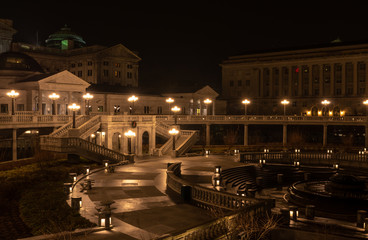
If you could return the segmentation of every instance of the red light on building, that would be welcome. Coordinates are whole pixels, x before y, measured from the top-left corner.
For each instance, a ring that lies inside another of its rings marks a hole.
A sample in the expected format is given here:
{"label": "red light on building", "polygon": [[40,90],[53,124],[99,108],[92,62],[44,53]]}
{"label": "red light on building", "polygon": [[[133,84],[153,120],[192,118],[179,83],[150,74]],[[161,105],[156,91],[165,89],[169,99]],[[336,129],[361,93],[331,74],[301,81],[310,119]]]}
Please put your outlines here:
{"label": "red light on building", "polygon": [[298,74],[299,70],[298,66],[295,70],[296,74],[297,72]]}

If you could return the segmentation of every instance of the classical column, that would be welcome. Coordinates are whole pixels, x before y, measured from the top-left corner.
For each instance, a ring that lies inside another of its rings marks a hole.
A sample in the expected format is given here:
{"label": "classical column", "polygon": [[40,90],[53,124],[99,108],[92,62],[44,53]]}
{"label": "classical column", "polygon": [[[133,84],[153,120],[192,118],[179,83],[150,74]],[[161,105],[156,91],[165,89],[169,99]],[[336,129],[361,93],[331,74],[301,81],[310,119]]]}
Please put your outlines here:
{"label": "classical column", "polygon": [[353,62],[353,95],[356,96],[357,94],[358,81],[357,80],[357,62],[355,62],[357,61]]}
{"label": "classical column", "polygon": [[210,146],[210,124],[206,124],[206,146]]}
{"label": "classical column", "polygon": [[330,66],[331,66],[330,69],[330,96],[334,96],[335,94],[335,63],[331,63]]}
{"label": "classical column", "polygon": [[12,160],[17,160],[17,129],[12,129]]}
{"label": "classical column", "polygon": [[244,124],[244,146],[248,146],[248,124]]}
{"label": "classical column", "polygon": [[324,96],[324,90],[323,85],[324,81],[323,76],[323,72],[324,70],[323,65],[322,63],[319,67],[319,96],[322,97]]}
{"label": "classical column", "polygon": [[287,145],[287,124],[283,124],[283,147],[286,147]]}
{"label": "classical column", "polygon": [[323,146],[324,148],[327,144],[327,124],[324,124],[323,127]]}
{"label": "classical column", "polygon": [[342,77],[341,92],[342,96],[345,96],[346,92],[346,62],[343,62],[342,65],[342,71],[341,73]]}
{"label": "classical column", "polygon": [[150,154],[153,154],[154,152],[155,147],[156,149],[156,128],[155,119],[151,128],[150,138],[149,143],[150,150]]}
{"label": "classical column", "polygon": [[309,63],[308,68],[308,94],[309,96],[313,96],[313,73],[312,75],[313,71],[313,65],[310,65]]}
{"label": "classical column", "polygon": [[39,88],[38,93],[38,109],[39,115],[42,115],[42,92]]}
{"label": "classical column", "polygon": [[216,103],[215,98],[212,102],[212,115],[215,115],[215,101]]}

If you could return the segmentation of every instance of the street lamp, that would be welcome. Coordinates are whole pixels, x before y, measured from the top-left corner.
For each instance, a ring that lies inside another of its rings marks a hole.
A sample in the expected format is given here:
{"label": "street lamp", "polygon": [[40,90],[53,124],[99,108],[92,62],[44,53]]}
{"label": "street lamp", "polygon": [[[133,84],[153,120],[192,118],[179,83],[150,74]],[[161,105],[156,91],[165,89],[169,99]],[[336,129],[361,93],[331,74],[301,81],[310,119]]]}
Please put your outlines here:
{"label": "street lamp", "polygon": [[323,116],[326,115],[326,114],[327,110],[326,112],[327,106],[328,105],[330,104],[330,101],[326,100],[324,100],[321,102],[324,106],[324,111],[322,111],[322,114]]}
{"label": "street lamp", "polygon": [[175,107],[171,108],[171,111],[174,112],[175,126],[177,123],[177,112],[181,111],[181,108],[177,106],[173,106]]}
{"label": "street lamp", "polygon": [[86,103],[85,106],[86,106],[85,113],[87,115],[89,115],[90,109],[90,102],[88,102],[92,99],[93,99],[94,96],[89,93],[87,93],[83,95],[83,100],[84,98]]}
{"label": "street lamp", "polygon": [[173,139],[172,140],[173,144],[172,147],[173,152],[172,156],[176,157],[176,152],[175,141],[176,135],[180,134],[179,133],[179,130],[176,129],[175,126],[173,128],[169,130],[169,134],[172,135]]}
{"label": "street lamp", "polygon": [[133,130],[129,130],[123,134],[128,138],[128,153],[131,154],[132,154],[131,149],[131,138],[136,136],[135,132],[131,131]]}
{"label": "street lamp", "polygon": [[166,101],[167,104],[168,102],[169,106],[169,113],[171,108],[171,103],[175,102],[173,101],[175,100],[171,98],[167,98]]}
{"label": "street lamp", "polygon": [[6,93],[8,97],[10,97],[12,100],[12,106],[11,115],[15,115],[15,98],[19,96],[19,93],[17,92],[14,91],[16,90],[11,90],[11,91]]}
{"label": "street lamp", "polygon": [[132,95],[132,96],[128,98],[128,102],[132,103],[131,115],[132,114],[134,114],[134,104],[138,99],[139,98],[134,95]]}
{"label": "street lamp", "polygon": [[290,102],[286,99],[285,99],[281,101],[281,105],[282,103],[284,107],[283,106],[284,110],[284,117],[286,114],[286,105],[290,104],[288,103]]}
{"label": "street lamp", "polygon": [[56,115],[56,100],[59,99],[60,96],[57,94],[55,93],[53,93],[48,96],[52,101],[53,102],[52,105],[52,115]]}
{"label": "street lamp", "polygon": [[247,115],[247,105],[248,105],[252,102],[247,99],[245,99],[242,101],[242,105],[243,103],[245,107],[245,115]]}
{"label": "street lamp", "polygon": [[73,123],[72,127],[75,128],[76,128],[75,113],[76,111],[80,109],[80,106],[75,104],[74,102],[72,105],[68,106],[69,109],[73,111]]}
{"label": "street lamp", "polygon": [[[203,101],[206,105],[207,114],[208,116],[209,111],[209,107],[208,109],[209,104],[213,103],[212,102],[212,100],[208,98]],[[212,115],[214,115],[213,111],[212,110]]]}

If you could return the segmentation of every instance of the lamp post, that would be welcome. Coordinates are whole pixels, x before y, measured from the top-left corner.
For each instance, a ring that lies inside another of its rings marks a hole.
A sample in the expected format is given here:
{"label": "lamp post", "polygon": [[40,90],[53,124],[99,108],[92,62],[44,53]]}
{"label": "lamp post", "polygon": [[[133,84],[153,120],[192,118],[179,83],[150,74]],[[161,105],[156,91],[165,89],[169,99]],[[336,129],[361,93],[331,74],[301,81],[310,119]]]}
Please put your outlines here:
{"label": "lamp post", "polygon": [[283,106],[284,110],[284,117],[286,114],[286,105],[290,104],[288,103],[290,102],[286,99],[285,99],[281,101],[281,105],[282,103],[284,107]]}
{"label": "lamp post", "polygon": [[12,91],[6,93],[8,97],[10,97],[12,100],[12,106],[11,115],[15,115],[15,98],[19,96],[19,93],[14,90],[10,90]]}
{"label": "lamp post", "polygon": [[321,102],[324,106],[324,111],[322,111],[322,115],[324,116],[326,111],[327,105],[331,104],[330,103],[330,101],[326,100],[324,100]]}
{"label": "lamp post", "polygon": [[59,99],[60,96],[58,94],[54,93],[53,93],[48,96],[52,101],[52,115],[56,115],[56,100]]}
{"label": "lamp post", "polygon": [[168,102],[169,106],[169,112],[172,113],[170,112],[171,108],[171,103],[175,102],[173,101],[175,100],[171,98],[167,98],[166,101],[167,104]]}
{"label": "lamp post", "polygon": [[173,153],[172,156],[175,157],[176,157],[176,151],[175,140],[176,136],[179,132],[180,131],[176,129],[175,126],[173,128],[169,130],[169,134],[172,135],[173,139],[172,140],[173,143],[172,148]]}
{"label": "lamp post", "polygon": [[[206,107],[207,113],[205,114],[210,115],[208,114],[209,112],[209,108],[208,107],[212,102],[212,100],[208,98],[203,101],[206,105]],[[214,115],[213,111],[212,110],[212,115]]]}
{"label": "lamp post", "polygon": [[74,102],[72,105],[68,106],[69,109],[73,111],[73,123],[72,128],[76,128],[75,113],[76,111],[80,109],[80,106],[75,104]]}
{"label": "lamp post", "polygon": [[139,98],[134,95],[132,95],[132,96],[128,98],[128,102],[132,103],[131,115],[132,114],[134,114],[135,109],[134,108],[134,104],[138,99]]}
{"label": "lamp post", "polygon": [[131,154],[132,154],[131,147],[131,138],[136,136],[135,132],[131,131],[133,130],[129,130],[123,134],[128,138],[128,153]]}
{"label": "lamp post", "polygon": [[171,108],[171,111],[174,112],[174,117],[175,125],[177,125],[177,112],[181,111],[181,108],[177,106],[173,106],[175,107]]}
{"label": "lamp post", "polygon": [[83,100],[84,98],[86,103],[85,106],[86,104],[85,114],[88,115],[89,115],[90,111],[90,100],[93,99],[94,96],[89,93],[87,93],[83,95]]}
{"label": "lamp post", "polygon": [[242,105],[243,103],[245,107],[245,115],[247,115],[247,104],[248,106],[251,102],[247,99],[245,99],[242,101]]}

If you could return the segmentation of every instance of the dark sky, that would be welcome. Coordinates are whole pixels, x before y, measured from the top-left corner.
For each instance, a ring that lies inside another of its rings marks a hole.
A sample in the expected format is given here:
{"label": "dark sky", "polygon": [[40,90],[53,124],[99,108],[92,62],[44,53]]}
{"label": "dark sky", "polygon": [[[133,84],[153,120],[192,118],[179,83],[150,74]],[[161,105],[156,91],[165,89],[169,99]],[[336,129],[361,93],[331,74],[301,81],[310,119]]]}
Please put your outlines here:
{"label": "dark sky", "polygon": [[14,19],[14,28],[18,30],[14,41],[36,43],[36,34],[38,30],[40,43],[43,44],[48,35],[58,30],[66,24],[83,37],[88,45],[98,44],[109,46],[120,43],[132,50],[139,52],[139,56],[143,59],[140,66],[140,85],[147,88],[164,87],[168,92],[178,88],[186,89],[209,84],[217,90],[221,89],[221,71],[219,64],[229,56],[239,54],[245,51],[291,47],[327,43],[339,36],[344,41],[353,41],[368,40],[368,21],[364,1],[287,1],[287,4],[282,1],[252,1],[257,3],[250,4],[251,1],[207,1],[202,0],[192,1],[122,1],[99,1],[95,4],[90,1],[48,1],[17,1],[12,5],[0,7],[0,18]]}

